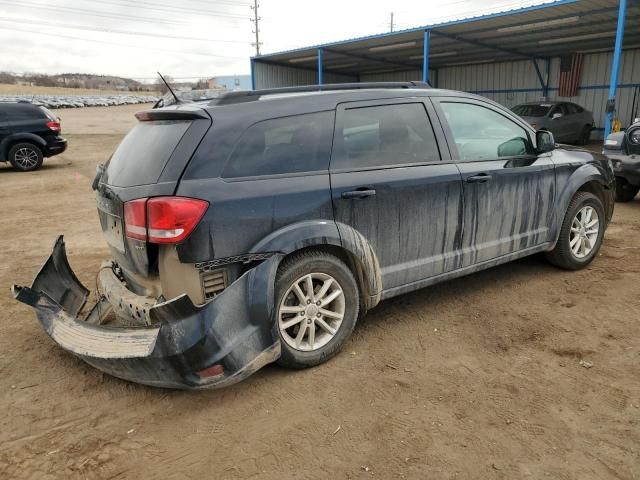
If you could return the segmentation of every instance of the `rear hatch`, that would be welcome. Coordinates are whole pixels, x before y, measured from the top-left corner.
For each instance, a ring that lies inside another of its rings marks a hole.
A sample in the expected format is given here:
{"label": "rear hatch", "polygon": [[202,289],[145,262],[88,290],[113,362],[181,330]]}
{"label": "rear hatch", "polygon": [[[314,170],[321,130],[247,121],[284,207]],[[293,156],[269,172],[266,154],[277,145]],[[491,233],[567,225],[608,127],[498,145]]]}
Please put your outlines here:
{"label": "rear hatch", "polygon": [[173,195],[182,174],[189,161],[212,122],[208,114],[203,110],[194,106],[177,106],[169,108],[147,111],[136,114],[139,123],[126,135],[105,166],[97,188],[97,204],[101,227],[114,259],[126,274],[147,277],[157,272],[157,246],[149,243],[142,239],[131,238],[125,233],[124,208],[125,203],[138,199]]}

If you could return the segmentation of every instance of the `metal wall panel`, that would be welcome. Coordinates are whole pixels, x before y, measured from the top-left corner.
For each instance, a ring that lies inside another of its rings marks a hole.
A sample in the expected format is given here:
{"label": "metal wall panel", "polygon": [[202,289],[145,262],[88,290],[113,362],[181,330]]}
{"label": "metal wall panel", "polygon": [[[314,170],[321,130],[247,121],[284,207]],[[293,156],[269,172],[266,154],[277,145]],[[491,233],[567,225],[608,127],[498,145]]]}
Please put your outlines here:
{"label": "metal wall panel", "polygon": [[[531,60],[442,67],[436,72],[430,70],[430,79],[437,79],[437,88],[474,92],[496,101],[509,108],[519,103],[542,100],[542,91],[535,69]],[[594,133],[594,138],[601,138],[604,125],[605,113],[612,56],[612,52],[586,54],[583,64],[580,88],[575,97],[558,97],[558,88],[560,64],[560,58],[553,58],[550,65],[550,88],[548,100],[564,100],[574,102],[593,112],[596,126],[599,130]],[[616,101],[619,117],[625,127],[630,122],[634,85],[640,85],[640,49],[623,50],[621,63],[620,82]],[[316,72],[281,66],[256,63],[257,88],[314,84],[318,81]],[[422,73],[420,69],[408,71],[361,75],[359,80],[363,82],[382,81],[421,81]],[[325,73],[326,83],[359,81],[356,77]],[[544,75],[546,66],[542,61],[538,63]]]}
{"label": "metal wall panel", "polygon": [[[316,71],[286,66],[267,64],[256,62],[254,72],[256,79],[255,85],[257,89],[266,88],[273,88],[293,86],[312,85],[317,84],[318,80]],[[339,75],[327,72],[323,72],[324,83],[341,83],[358,82],[358,76]]]}
{"label": "metal wall panel", "polygon": [[[397,82],[418,81],[422,81],[422,70],[420,69],[410,71],[368,74],[360,75],[360,82]],[[430,79],[434,79],[435,72],[430,69],[429,74]]]}

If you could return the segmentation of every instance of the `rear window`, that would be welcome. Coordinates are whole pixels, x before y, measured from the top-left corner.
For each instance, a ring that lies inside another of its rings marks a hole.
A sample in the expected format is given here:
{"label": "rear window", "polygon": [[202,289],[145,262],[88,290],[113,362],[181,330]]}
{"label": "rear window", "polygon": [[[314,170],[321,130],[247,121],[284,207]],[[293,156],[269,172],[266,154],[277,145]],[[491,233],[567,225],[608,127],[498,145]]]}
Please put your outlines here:
{"label": "rear window", "polygon": [[542,117],[548,114],[552,106],[551,104],[527,104],[523,105],[519,105],[512,108],[512,111],[517,115],[524,117]]}
{"label": "rear window", "polygon": [[287,174],[328,170],[333,122],[333,112],[321,112],[273,119],[256,123],[244,132],[235,148],[223,173],[223,178],[229,178]]}
{"label": "rear window", "polygon": [[119,187],[126,187],[156,183],[169,159],[192,122],[181,120],[140,122],[127,134],[114,153],[108,164],[106,171],[106,183]]}

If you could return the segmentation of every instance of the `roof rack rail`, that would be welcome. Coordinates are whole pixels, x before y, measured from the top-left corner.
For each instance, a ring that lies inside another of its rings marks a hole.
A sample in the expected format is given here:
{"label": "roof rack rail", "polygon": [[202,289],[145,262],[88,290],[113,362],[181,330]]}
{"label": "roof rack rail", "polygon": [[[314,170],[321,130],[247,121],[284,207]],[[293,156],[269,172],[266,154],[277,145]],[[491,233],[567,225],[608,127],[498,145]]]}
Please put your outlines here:
{"label": "roof rack rail", "polygon": [[411,81],[409,82],[378,82],[344,83],[300,86],[292,87],[286,87],[248,91],[236,91],[225,94],[214,100],[215,104],[219,105],[231,103],[240,103],[246,101],[254,101],[265,95],[312,92],[321,91],[338,91],[343,90],[366,89],[427,89],[432,87],[426,82]]}

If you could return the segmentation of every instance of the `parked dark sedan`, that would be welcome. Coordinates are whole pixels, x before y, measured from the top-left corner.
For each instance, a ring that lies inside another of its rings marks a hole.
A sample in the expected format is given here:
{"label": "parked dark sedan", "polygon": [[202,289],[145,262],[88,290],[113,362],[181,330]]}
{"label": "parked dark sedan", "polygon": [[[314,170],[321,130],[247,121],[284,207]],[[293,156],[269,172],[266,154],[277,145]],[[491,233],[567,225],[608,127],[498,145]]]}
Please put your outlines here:
{"label": "parked dark sedan", "polygon": [[15,169],[22,171],[32,171],[41,168],[44,157],[50,157],[62,153],[67,148],[67,141],[61,135],[61,124],[59,119],[44,107],[21,102],[15,103],[0,103],[0,162],[10,162]]}
{"label": "parked dark sedan", "polygon": [[607,157],[579,149],[556,147],[551,132],[536,130],[496,102],[467,93],[420,88],[412,84],[353,84],[235,93],[205,101],[156,109],[136,115],[139,121],[95,178],[99,219],[113,258],[98,271],[98,304],[82,314],[89,291],[79,283],[68,264],[62,236],[31,287],[13,286],[15,298],[33,307],[44,329],[61,347],[111,375],[150,385],[180,388],[220,387],[239,381],[271,361],[295,368],[315,366],[333,357],[347,341],[359,317],[385,299],[543,251],[552,264],[572,271],[586,267],[597,255],[613,211],[614,175]]}
{"label": "parked dark sedan", "polygon": [[516,105],[511,110],[531,125],[535,130],[547,130],[553,133],[555,139],[560,142],[581,145],[588,145],[594,124],[593,114],[577,104],[566,102],[535,102]]}

